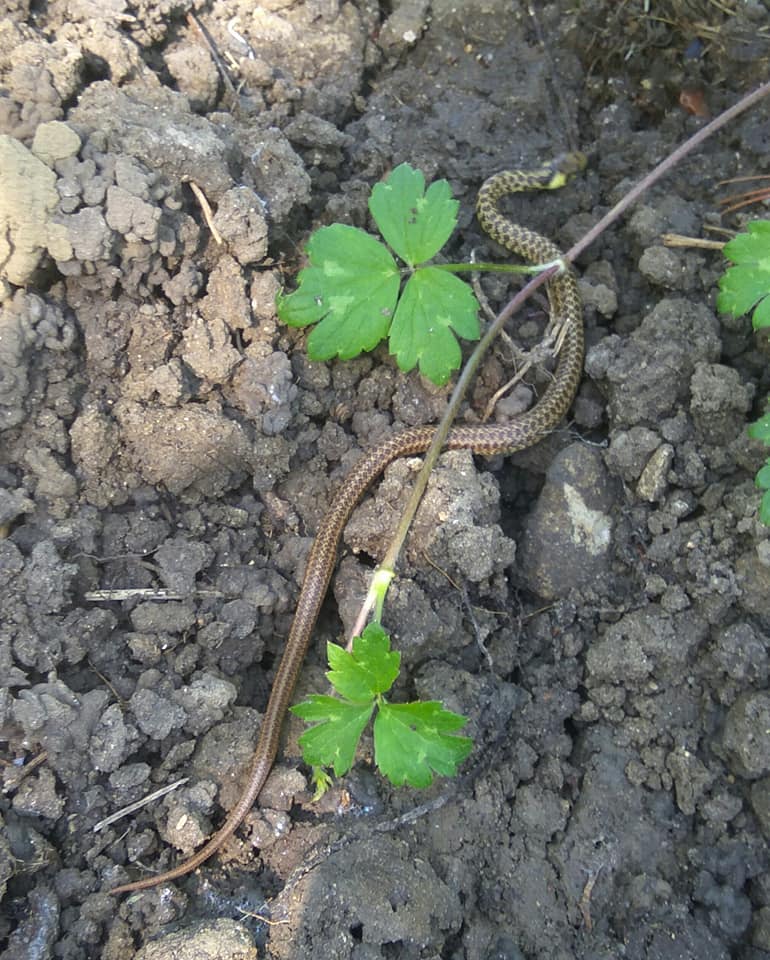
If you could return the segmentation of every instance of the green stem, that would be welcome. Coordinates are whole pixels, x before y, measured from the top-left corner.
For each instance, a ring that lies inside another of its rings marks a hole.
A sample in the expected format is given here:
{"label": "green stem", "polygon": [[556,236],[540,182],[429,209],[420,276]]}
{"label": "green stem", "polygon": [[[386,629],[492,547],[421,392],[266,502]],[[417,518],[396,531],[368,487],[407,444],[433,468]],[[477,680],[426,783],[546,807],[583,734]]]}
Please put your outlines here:
{"label": "green stem", "polygon": [[483,356],[511,314],[554,273],[553,269],[536,276],[514,297],[486,331],[468,359],[459,377],[442,418],[436,429],[432,442],[425,455],[424,460],[385,556],[377,568],[356,622],[348,647],[352,642],[352,637],[360,635],[371,611],[375,610],[375,620],[379,623],[384,602],[383,584],[386,589],[395,575],[395,565],[423,495],[433,468],[440,454],[450,428],[458,413],[463,400]]}
{"label": "green stem", "polygon": [[471,262],[467,263],[431,263],[429,268],[441,270],[452,273],[473,272],[493,272],[523,274],[533,274],[547,268],[549,265],[515,264],[508,264],[488,262]]}
{"label": "green stem", "polygon": [[390,584],[394,576],[394,571],[379,567],[375,572],[368,592],[374,596],[374,604],[373,621],[378,624],[381,624],[383,606],[386,594]]}

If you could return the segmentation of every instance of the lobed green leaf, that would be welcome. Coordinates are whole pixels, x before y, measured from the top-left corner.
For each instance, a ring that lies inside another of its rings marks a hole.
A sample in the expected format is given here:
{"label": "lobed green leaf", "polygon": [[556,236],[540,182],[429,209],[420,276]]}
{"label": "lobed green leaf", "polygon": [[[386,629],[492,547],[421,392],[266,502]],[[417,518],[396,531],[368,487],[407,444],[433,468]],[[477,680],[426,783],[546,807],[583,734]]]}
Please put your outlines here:
{"label": "lobed green leaf", "polygon": [[746,223],[744,231],[738,234],[723,247],[723,255],[734,263],[755,263],[770,259],[770,220],[756,220]]}
{"label": "lobed green leaf", "polygon": [[374,723],[375,760],[381,772],[397,787],[405,783],[418,788],[430,786],[434,772],[444,776],[454,776],[459,765],[472,750],[472,740],[453,734],[467,722],[467,718],[444,709],[440,702],[429,701],[404,704],[382,704]]}
{"label": "lobed green leaf", "polygon": [[420,372],[437,385],[443,385],[461,364],[461,351],[453,331],[467,339],[479,339],[478,304],[469,285],[453,274],[435,267],[426,267],[415,272],[405,286],[392,323],[389,342],[390,353],[394,355],[401,370],[409,371],[419,364]]}
{"label": "lobed green leaf", "polygon": [[304,761],[312,766],[333,768],[335,776],[341,776],[348,772],[352,766],[358,741],[375,708],[372,699],[365,704],[355,704],[333,697],[321,695],[311,695],[307,700],[290,708],[292,712],[307,722],[316,724],[301,735],[298,742],[302,748]]}
{"label": "lobed green leaf", "polygon": [[758,439],[770,446],[770,411],[758,420],[748,426],[747,431],[748,435],[753,439]]}
{"label": "lobed green leaf", "polygon": [[758,330],[770,328],[770,296],[765,296],[758,304],[752,316],[753,329]]}
{"label": "lobed green leaf", "polygon": [[732,261],[734,265],[727,268],[719,282],[720,292],[717,298],[718,311],[737,317],[749,312],[756,305],[753,317],[753,325],[756,330],[770,326],[770,273],[770,221],[759,220],[747,223],[745,232],[739,234],[726,244],[723,251],[726,258]]}
{"label": "lobed green leaf", "polygon": [[333,643],[327,644],[327,655],[331,669],[326,676],[340,695],[352,701],[371,701],[379,694],[387,692],[397,677],[400,667],[400,653],[390,651],[390,639],[379,624],[368,624],[360,637],[354,638],[352,653]]}
{"label": "lobed green leaf", "polygon": [[756,486],[761,489],[770,490],[770,458],[761,469],[757,473],[755,479]]}
{"label": "lobed green leaf", "polygon": [[369,202],[369,209],[379,229],[389,246],[411,267],[432,258],[444,245],[456,226],[459,203],[452,198],[450,186],[446,180],[433,181],[426,193],[423,173],[404,162],[394,169],[386,179],[374,186]]}
{"label": "lobed green leaf", "polygon": [[770,292],[770,266],[766,269],[757,266],[737,265],[728,268],[721,278],[719,283],[720,291],[717,297],[717,309],[721,312],[737,317],[749,312],[759,301],[764,299]]}
{"label": "lobed green leaf", "polygon": [[387,335],[395,309],[400,285],[400,272],[392,256],[385,246],[362,230],[341,223],[318,229],[310,238],[307,249],[310,265],[300,272],[297,291],[278,298],[278,315],[281,320],[291,326],[304,326],[317,323],[307,342],[308,356],[315,360],[325,360],[336,356],[346,360],[373,348]]}

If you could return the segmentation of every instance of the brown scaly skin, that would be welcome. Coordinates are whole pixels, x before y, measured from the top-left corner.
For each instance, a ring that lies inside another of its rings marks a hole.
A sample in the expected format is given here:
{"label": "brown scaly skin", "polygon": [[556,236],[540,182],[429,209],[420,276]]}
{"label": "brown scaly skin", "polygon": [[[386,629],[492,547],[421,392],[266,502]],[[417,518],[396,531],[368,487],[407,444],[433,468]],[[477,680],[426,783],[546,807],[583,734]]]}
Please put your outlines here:
{"label": "brown scaly skin", "polygon": [[[223,823],[199,851],[169,871],[111,889],[113,895],[146,889],[174,880],[191,872],[213,855],[236,830],[256,800],[268,776],[277,752],[281,728],[335,564],[339,539],[352,512],[366,490],[394,459],[424,452],[433,440],[433,426],[411,428],[399,433],[369,451],[355,465],[338,492],[320,526],[310,552],[293,623],[274,681],[243,793]],[[468,449],[483,455],[510,453],[532,446],[554,429],[571,405],[582,375],[584,348],[582,307],[574,274],[568,269],[552,278],[547,288],[553,319],[560,325],[562,344],[554,376],[538,404],[509,424],[454,427],[449,434],[445,449]],[[477,199],[477,216],[483,228],[494,240],[532,263],[543,263],[561,259],[561,252],[549,240],[502,217],[495,204],[505,194],[524,190],[558,188],[586,164],[581,154],[567,154],[535,172],[505,171],[492,176],[483,184]]]}

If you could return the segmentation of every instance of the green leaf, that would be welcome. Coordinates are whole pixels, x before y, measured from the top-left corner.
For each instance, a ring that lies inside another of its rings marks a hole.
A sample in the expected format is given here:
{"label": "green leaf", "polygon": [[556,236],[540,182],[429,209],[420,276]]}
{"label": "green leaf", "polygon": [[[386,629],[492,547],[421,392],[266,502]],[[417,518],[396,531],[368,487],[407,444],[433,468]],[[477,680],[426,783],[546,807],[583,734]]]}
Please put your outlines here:
{"label": "green leaf", "polygon": [[755,220],[747,223],[744,231],[738,234],[724,246],[723,253],[725,257],[735,263],[753,263],[760,259],[770,257],[770,220]]}
{"label": "green leaf", "polygon": [[757,487],[764,490],[770,490],[770,461],[769,459],[761,469],[756,473],[755,482]]}
{"label": "green leaf", "polygon": [[311,766],[332,767],[336,776],[342,776],[350,770],[354,759],[356,747],[364,728],[370,719],[374,706],[373,700],[363,704],[353,704],[334,697],[312,694],[307,700],[290,708],[292,712],[307,722],[316,724],[302,734],[298,741],[303,750],[303,759]]}
{"label": "green leaf", "polygon": [[770,303],[766,299],[770,291],[770,221],[752,221],[746,225],[746,232],[739,234],[723,247],[724,256],[735,264],[726,270],[719,282],[720,292],[717,298],[718,311],[738,317],[746,313],[758,304],[753,317],[754,329],[770,326]]}
{"label": "green leaf", "polygon": [[770,526],[770,490],[767,490],[764,494],[761,500],[760,505],[759,518],[762,523],[767,526]]}
{"label": "green leaf", "polygon": [[340,695],[351,701],[370,701],[378,695],[388,691],[398,675],[400,667],[400,653],[390,651],[390,638],[379,624],[369,624],[360,637],[354,638],[352,654],[332,643],[327,644],[327,655],[331,669],[326,676]]}
{"label": "green leaf", "polygon": [[445,179],[432,182],[426,193],[423,173],[404,162],[392,171],[386,180],[375,185],[369,201],[369,208],[380,231],[391,248],[409,265],[419,264],[433,257],[444,245],[456,226],[459,203],[451,197],[451,187]]}
{"label": "green leaf", "polygon": [[395,355],[400,369],[407,372],[419,363],[420,372],[437,385],[443,385],[461,364],[461,351],[453,331],[467,339],[479,339],[478,305],[470,287],[453,274],[435,267],[428,267],[416,271],[406,284],[393,319],[389,342],[390,352]]}
{"label": "green leaf", "polygon": [[720,292],[717,298],[717,307],[719,311],[737,317],[747,313],[753,306],[770,292],[770,268],[765,269],[758,266],[738,265],[727,268],[719,282]]}
{"label": "green leaf", "polygon": [[770,445],[770,411],[758,420],[748,426],[747,431],[749,437],[763,441],[765,444]]}
{"label": "green leaf", "polygon": [[338,223],[318,230],[311,236],[307,249],[311,266],[300,271],[298,289],[292,293],[278,298],[278,316],[291,327],[319,323],[307,340],[308,357],[315,360],[323,360],[338,356],[342,359],[349,359],[373,348],[387,335],[395,309],[400,285],[400,272],[391,254],[384,245],[360,229]]}
{"label": "green leaf", "polygon": [[759,302],[752,316],[753,329],[758,330],[770,327],[770,296],[767,296]]}
{"label": "green leaf", "polygon": [[404,704],[382,704],[374,724],[375,759],[380,770],[396,787],[406,783],[414,787],[428,787],[432,782],[434,772],[444,776],[454,776],[458,765],[469,755],[473,744],[469,738],[452,734],[467,722],[467,718],[444,709],[439,702],[429,701]]}

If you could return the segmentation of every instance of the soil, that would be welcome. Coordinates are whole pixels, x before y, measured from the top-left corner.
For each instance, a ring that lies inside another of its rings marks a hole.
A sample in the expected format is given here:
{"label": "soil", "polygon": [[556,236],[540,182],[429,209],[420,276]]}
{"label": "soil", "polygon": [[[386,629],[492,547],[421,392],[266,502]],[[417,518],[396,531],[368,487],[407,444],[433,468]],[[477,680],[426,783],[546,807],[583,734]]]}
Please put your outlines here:
{"label": "soil", "polygon": [[[607,2],[247,0],[6,0],[0,27],[0,509],[2,788],[0,955],[4,960],[144,957],[503,960],[761,958],[770,956],[770,692],[770,531],[759,523],[753,478],[764,452],[745,435],[770,388],[768,352],[747,320],[716,315],[719,250],[664,245],[663,233],[719,239],[763,207],[720,215],[721,180],[765,172],[770,130],[766,103],[745,114],[674,171],[578,262],[589,344],[584,379],[569,422],[533,450],[488,462],[459,452],[441,459],[384,613],[404,660],[397,695],[439,698],[468,717],[475,750],[458,777],[422,791],[390,788],[373,770],[367,742],[352,773],[315,804],[291,719],[274,773],[238,836],[190,878],[118,900],[105,891],[187,857],[221,820],[237,794],[297,596],[309,543],[339,482],[361,451],[401,426],[436,421],[448,394],[398,370],[384,347],[350,363],[309,363],[302,334],[277,323],[274,296],[293,284],[310,230],[335,220],[366,227],[369,188],[402,160],[449,181],[462,206],[448,257],[504,257],[474,223],[474,197],[484,178],[502,168],[534,166],[568,148],[587,152],[589,169],[562,191],[510,198],[506,211],[567,246],[674,146],[768,75],[770,3]],[[355,515],[297,694],[324,689],[324,645],[353,620],[366,575],[383,551],[417,465],[398,461]],[[505,347],[486,360],[464,417],[474,420],[510,373]],[[541,340],[547,316],[533,303],[510,329],[525,349]],[[177,789],[103,826],[103,819],[184,777]],[[492,305],[505,303],[512,287],[498,276],[483,281]]]}

